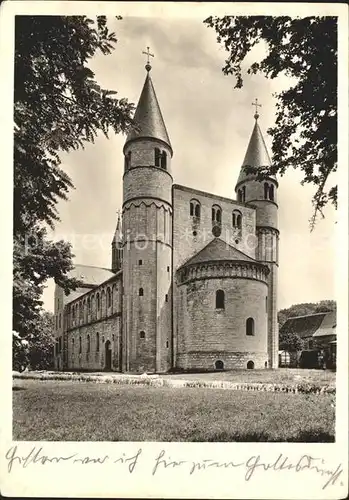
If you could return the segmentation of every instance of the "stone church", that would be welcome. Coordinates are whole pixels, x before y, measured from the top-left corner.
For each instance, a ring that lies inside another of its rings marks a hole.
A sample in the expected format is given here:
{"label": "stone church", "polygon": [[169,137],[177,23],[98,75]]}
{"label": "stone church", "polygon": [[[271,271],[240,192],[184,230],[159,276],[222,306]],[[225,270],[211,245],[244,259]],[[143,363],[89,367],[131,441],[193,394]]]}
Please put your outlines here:
{"label": "stone church", "polygon": [[172,147],[150,75],[151,65],[146,64],[146,76],[135,114],[136,127],[128,134],[123,150],[124,160],[122,217],[118,219],[111,245],[111,266],[107,268],[77,265],[72,273],[82,285],[67,296],[56,285],[55,296],[55,369],[60,370],[77,370],[161,373],[171,370],[221,370],[255,368],[277,368],[278,362],[277,286],[279,232],[278,227],[277,180],[273,176],[260,182],[245,166],[260,167],[270,165],[270,159],[258,122],[257,105],[253,130],[235,187],[235,200],[174,183],[175,167]]}

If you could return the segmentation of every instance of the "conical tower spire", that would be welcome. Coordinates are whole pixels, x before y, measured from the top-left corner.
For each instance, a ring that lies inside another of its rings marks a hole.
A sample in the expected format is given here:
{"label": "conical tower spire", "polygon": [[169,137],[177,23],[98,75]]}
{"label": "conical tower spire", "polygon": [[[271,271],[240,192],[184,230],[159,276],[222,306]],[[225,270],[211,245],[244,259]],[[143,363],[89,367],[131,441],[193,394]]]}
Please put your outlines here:
{"label": "conical tower spire", "polygon": [[123,251],[122,249],[123,245],[123,241],[121,223],[120,212],[118,212],[118,216],[116,228],[111,245],[112,247],[112,272],[116,272],[121,269],[122,263],[122,255]]}
{"label": "conical tower spire", "polygon": [[[257,110],[257,106],[261,106],[256,99],[256,103],[251,103],[256,107],[256,111],[254,116],[255,120],[255,124],[252,133],[247,149],[242,165],[237,183],[238,184],[247,180],[255,178],[255,174],[251,173],[247,173],[246,167],[252,167],[256,168],[269,167],[271,166],[271,162],[265,142],[260,128],[258,122],[259,115]],[[275,176],[267,176],[273,179],[275,179]]]}
{"label": "conical tower spire", "polygon": [[167,145],[172,153],[172,147],[157,98],[150,74],[151,67],[149,60],[150,53],[148,47],[148,53],[145,53],[149,58],[145,67],[147,73],[143,88],[140,96],[134,117],[135,126],[128,134],[125,145],[131,141],[138,139],[156,139],[161,141]]}

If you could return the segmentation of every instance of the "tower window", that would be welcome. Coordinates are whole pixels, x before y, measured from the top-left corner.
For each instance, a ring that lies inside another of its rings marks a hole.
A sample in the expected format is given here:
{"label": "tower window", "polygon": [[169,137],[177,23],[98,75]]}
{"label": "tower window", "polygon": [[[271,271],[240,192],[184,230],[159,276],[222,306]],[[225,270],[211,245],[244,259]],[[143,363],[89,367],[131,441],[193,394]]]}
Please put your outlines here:
{"label": "tower window", "polygon": [[110,307],[111,305],[111,291],[109,287],[107,289],[107,307]]}
{"label": "tower window", "polygon": [[168,302],[168,294],[166,294],[165,297],[165,301]]}
{"label": "tower window", "polygon": [[242,202],[242,192],[240,188],[238,191],[238,201],[241,202]]}
{"label": "tower window", "polygon": [[100,298],[99,293],[97,293],[96,298],[97,310],[101,309],[100,308]]}
{"label": "tower window", "polygon": [[59,328],[61,328],[61,312],[59,315]]}
{"label": "tower window", "polygon": [[156,167],[160,167],[160,159],[161,153],[159,148],[155,148],[155,165]]}
{"label": "tower window", "polygon": [[87,353],[91,352],[90,351],[90,336],[88,333],[87,338]]}
{"label": "tower window", "polygon": [[247,369],[254,369],[254,362],[252,361],[248,361],[247,365]]}
{"label": "tower window", "polygon": [[73,337],[71,343],[72,341],[72,353],[74,353],[74,346],[75,342]]}
{"label": "tower window", "polygon": [[169,348],[169,342],[167,339],[166,344],[166,348]]}
{"label": "tower window", "polygon": [[272,201],[274,201],[274,185],[270,185],[269,190],[269,199]]}
{"label": "tower window", "polygon": [[96,334],[96,352],[99,352],[100,346],[100,337],[98,331]]}
{"label": "tower window", "polygon": [[170,272],[170,266],[167,266],[167,272]]}
{"label": "tower window", "polygon": [[266,296],[265,300],[265,304],[266,312],[268,311],[268,297]]}
{"label": "tower window", "polygon": [[139,296],[143,296],[144,294],[143,288],[139,288]]}
{"label": "tower window", "polygon": [[269,189],[269,185],[268,183],[264,183],[264,199],[268,199]]}
{"label": "tower window", "polygon": [[234,210],[232,214],[232,224],[233,228],[241,229],[242,227],[242,215],[240,211],[236,210]]}
{"label": "tower window", "polygon": [[82,339],[80,335],[79,337],[79,354],[83,353],[82,352]]}
{"label": "tower window", "polygon": [[139,265],[142,265],[142,261],[141,258],[138,262]]}
{"label": "tower window", "polygon": [[145,332],[144,331],[140,331],[140,337],[141,339],[145,339]]}
{"label": "tower window", "polygon": [[255,323],[253,318],[251,317],[246,320],[246,335],[251,336],[253,336],[255,333]]}
{"label": "tower window", "polygon": [[216,293],[216,309],[224,309],[225,307],[225,295],[223,290],[217,290]]}
{"label": "tower window", "polygon": [[125,170],[129,169],[131,165],[131,156],[132,154],[130,150],[125,157],[125,163],[124,161]]}
{"label": "tower window", "polygon": [[164,151],[163,150],[161,157],[161,168],[165,169],[166,171],[167,167],[167,153]]}
{"label": "tower window", "polygon": [[245,202],[246,198],[246,186],[243,186],[242,191],[242,202]]}
{"label": "tower window", "polygon": [[90,297],[88,297],[87,301],[87,305],[88,313],[89,315],[91,311],[91,304]]}

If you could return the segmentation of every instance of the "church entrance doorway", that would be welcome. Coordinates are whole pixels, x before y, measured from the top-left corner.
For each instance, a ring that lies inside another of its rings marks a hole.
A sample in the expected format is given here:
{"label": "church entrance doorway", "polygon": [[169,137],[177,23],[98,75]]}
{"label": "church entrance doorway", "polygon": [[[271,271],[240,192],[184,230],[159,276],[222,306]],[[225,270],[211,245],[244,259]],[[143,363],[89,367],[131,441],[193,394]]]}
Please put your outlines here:
{"label": "church entrance doorway", "polygon": [[111,347],[111,343],[108,339],[105,343],[105,369],[106,371],[110,371],[111,369],[112,351]]}

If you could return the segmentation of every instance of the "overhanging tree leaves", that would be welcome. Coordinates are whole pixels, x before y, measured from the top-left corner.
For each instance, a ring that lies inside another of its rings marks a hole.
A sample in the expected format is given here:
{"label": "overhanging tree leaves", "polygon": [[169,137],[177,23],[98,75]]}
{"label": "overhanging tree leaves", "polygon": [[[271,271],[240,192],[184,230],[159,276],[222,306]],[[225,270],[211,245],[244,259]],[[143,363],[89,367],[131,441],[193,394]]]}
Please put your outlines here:
{"label": "overhanging tree leaves", "polygon": [[260,179],[267,174],[284,174],[287,169],[291,167],[302,170],[303,176],[302,184],[307,183],[315,185],[316,191],[313,197],[314,212],[310,222],[313,229],[319,214],[323,215],[323,210],[327,203],[332,202],[337,208],[337,186],[330,183],[329,176],[337,170],[337,21],[335,17],[313,17],[301,18],[258,16],[245,17],[227,16],[221,18],[217,17],[209,17],[203,22],[217,31],[217,41],[223,44],[229,55],[223,68],[224,74],[236,76],[236,89],[243,86],[242,64],[249,51],[260,41],[266,42],[268,50],[266,57],[260,62],[255,62],[248,68],[247,73],[252,74],[259,72],[272,79],[283,73],[297,79],[297,83],[288,89],[276,95],[277,99],[276,112],[276,125],[267,132],[272,136],[273,167],[262,169]]}
{"label": "overhanging tree leaves", "polygon": [[67,199],[67,195],[73,184],[70,178],[60,167],[60,154],[83,147],[86,142],[92,142],[100,130],[107,136],[110,129],[117,133],[126,131],[132,123],[131,116],[134,106],[123,98],[117,100],[115,91],[102,89],[95,80],[94,75],[87,63],[98,51],[106,55],[112,51],[117,41],[115,33],[109,31],[106,16],[99,16],[94,21],[84,16],[16,16],[15,35],[14,140],[14,245],[13,328],[24,338],[35,331],[42,305],[41,296],[46,280],[52,277],[67,293],[78,285],[77,280],[69,278],[68,274],[72,267],[71,245],[62,241],[56,242],[48,240],[47,227],[53,228],[59,219],[56,204],[61,199]]}

